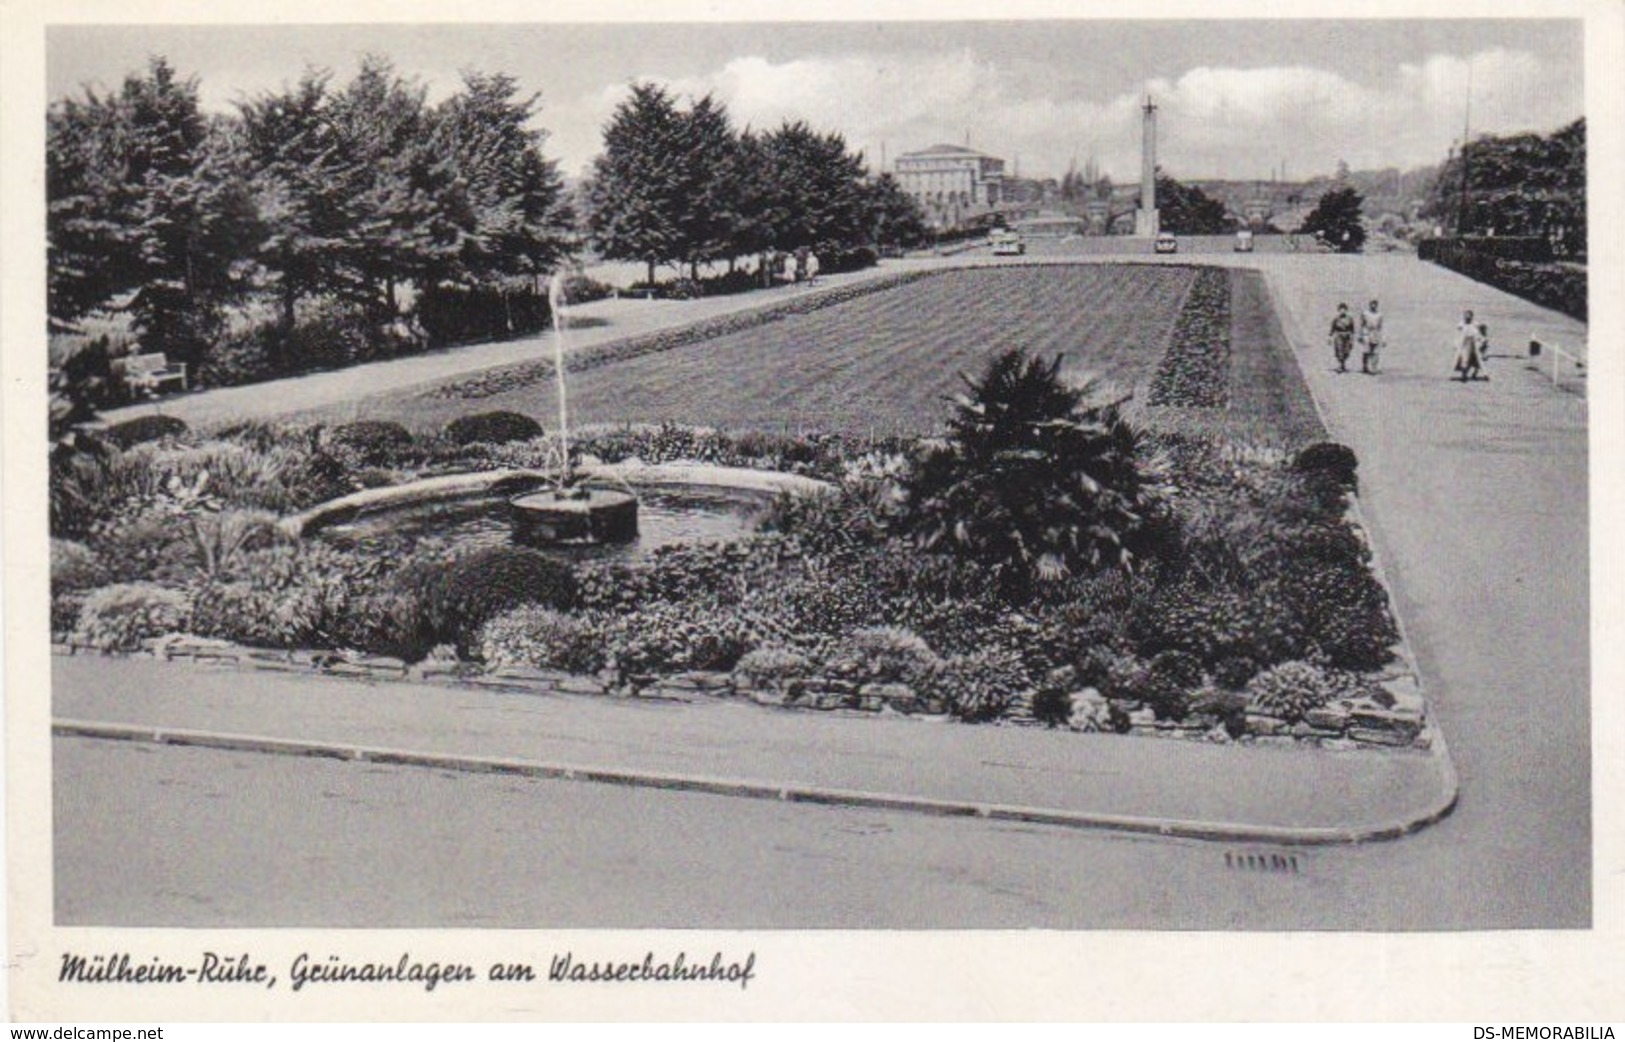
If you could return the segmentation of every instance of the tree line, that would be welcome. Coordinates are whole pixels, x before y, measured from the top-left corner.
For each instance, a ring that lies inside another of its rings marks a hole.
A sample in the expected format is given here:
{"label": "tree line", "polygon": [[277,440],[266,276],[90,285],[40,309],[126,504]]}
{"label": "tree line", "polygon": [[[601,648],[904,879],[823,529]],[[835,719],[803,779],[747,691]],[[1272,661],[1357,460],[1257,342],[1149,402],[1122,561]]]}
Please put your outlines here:
{"label": "tree line", "polygon": [[811,249],[840,252],[883,245],[915,245],[927,234],[918,208],[889,174],[868,177],[862,155],[849,149],[840,133],[817,131],[800,121],[786,121],[772,131],[735,130],[725,106],[708,94],[682,109],[668,91],[656,84],[637,84],[616,110],[604,131],[604,150],[592,167],[587,228],[606,258],[644,261],[651,284],[659,264],[678,263],[697,279],[699,266],[780,251]]}
{"label": "tree line", "polygon": [[1526,133],[1475,138],[1447,160],[1437,177],[1421,214],[1441,224],[1448,234],[1459,236],[1536,237],[1549,239],[1560,255],[1580,255],[1586,249],[1586,129],[1583,117],[1549,134]]}
{"label": "tree line", "polygon": [[[51,104],[47,112],[48,315],[52,332],[72,333],[100,314],[125,313],[143,351],[164,352],[177,361],[216,363],[251,340],[260,376],[358,360],[370,347],[314,363],[306,354],[333,350],[316,340],[425,339],[420,318],[448,331],[514,332],[525,303],[532,329],[546,303],[540,281],[591,244],[608,258],[662,264],[698,265],[772,250],[818,247],[840,251],[923,236],[918,212],[889,176],[871,177],[840,136],[790,121],[770,132],[735,131],[725,108],[708,95],[682,110],[661,86],[637,84],[604,128],[604,148],[582,190],[569,192],[535,122],[540,102],[508,75],[464,72],[458,91],[431,105],[424,85],[373,55],[343,84],[326,69],[308,69],[292,84],[237,101],[229,113],[205,112],[197,83],[158,57],[109,93],[84,92]],[[500,311],[494,320],[475,322],[470,311]]]}
{"label": "tree line", "polygon": [[53,331],[73,330],[87,315],[126,309],[143,348],[196,362],[222,333],[226,308],[258,297],[275,299],[285,346],[303,300],[322,297],[381,320],[399,315],[401,290],[498,284],[533,278],[555,266],[570,246],[573,219],[555,163],[541,153],[546,134],[529,126],[538,102],[508,76],[465,73],[460,91],[430,106],[424,86],[398,75],[386,59],[371,57],[343,87],[325,70],[309,69],[293,85],[238,102],[234,114],[205,114],[196,79],[184,79],[161,57],[105,96],[89,91],[51,106],[47,116],[48,312]]}

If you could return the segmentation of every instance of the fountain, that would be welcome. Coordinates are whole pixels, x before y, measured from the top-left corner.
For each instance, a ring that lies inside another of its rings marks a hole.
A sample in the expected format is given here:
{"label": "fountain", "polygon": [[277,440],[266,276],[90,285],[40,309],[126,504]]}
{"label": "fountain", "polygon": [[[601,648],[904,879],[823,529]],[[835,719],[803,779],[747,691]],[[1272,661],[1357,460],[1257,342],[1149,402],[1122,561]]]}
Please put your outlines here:
{"label": "fountain", "polygon": [[554,325],[554,359],[558,401],[560,458],[553,487],[517,496],[509,501],[514,538],[520,542],[543,547],[561,543],[615,543],[633,541],[638,535],[638,499],[627,491],[589,487],[575,482],[571,470],[564,351],[566,294],[564,273],[560,270],[551,276],[548,297]]}

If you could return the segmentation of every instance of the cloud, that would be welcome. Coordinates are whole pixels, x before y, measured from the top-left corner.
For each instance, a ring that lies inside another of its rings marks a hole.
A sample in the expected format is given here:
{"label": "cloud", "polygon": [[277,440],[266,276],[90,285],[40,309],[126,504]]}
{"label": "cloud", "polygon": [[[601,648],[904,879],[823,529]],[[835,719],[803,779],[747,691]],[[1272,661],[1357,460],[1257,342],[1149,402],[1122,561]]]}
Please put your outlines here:
{"label": "cloud", "polygon": [[[1159,106],[1159,159],[1176,177],[1265,177],[1284,160],[1292,176],[1331,172],[1340,158],[1359,168],[1437,163],[1460,136],[1471,66],[1473,133],[1552,128],[1580,111],[1579,74],[1547,67],[1529,53],[1495,48],[1469,56],[1437,54],[1420,61],[1346,73],[1304,65],[1245,68],[1204,65],[1141,85],[1103,90],[1095,97],[1064,94],[1054,78],[996,63],[968,48],[954,51],[802,57],[778,62],[756,55],[741,56],[704,75],[658,80],[682,100],[711,94],[726,104],[737,126],[773,127],[785,120],[803,120],[818,129],[839,131],[878,168],[881,159],[940,142],[962,142],[1020,163],[1023,174],[1060,175],[1075,158],[1080,164],[1092,155],[1119,182],[1138,178],[1142,89],[1150,91]],[[599,132],[630,86],[620,82],[550,109],[543,120],[555,131],[551,145],[573,172],[599,150]]]}

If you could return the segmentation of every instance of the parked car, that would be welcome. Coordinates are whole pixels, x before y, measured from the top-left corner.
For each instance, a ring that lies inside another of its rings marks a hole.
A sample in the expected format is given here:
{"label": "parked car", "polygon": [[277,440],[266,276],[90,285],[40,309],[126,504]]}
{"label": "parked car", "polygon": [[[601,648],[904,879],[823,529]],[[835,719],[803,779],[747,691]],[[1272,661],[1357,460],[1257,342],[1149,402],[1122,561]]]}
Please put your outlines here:
{"label": "parked car", "polygon": [[1238,230],[1236,234],[1234,246],[1233,248],[1235,252],[1253,252],[1254,248],[1254,235],[1252,231],[1248,230]]}
{"label": "parked car", "polygon": [[1155,237],[1154,252],[1161,254],[1170,254],[1178,252],[1178,240],[1172,233],[1164,232]]}

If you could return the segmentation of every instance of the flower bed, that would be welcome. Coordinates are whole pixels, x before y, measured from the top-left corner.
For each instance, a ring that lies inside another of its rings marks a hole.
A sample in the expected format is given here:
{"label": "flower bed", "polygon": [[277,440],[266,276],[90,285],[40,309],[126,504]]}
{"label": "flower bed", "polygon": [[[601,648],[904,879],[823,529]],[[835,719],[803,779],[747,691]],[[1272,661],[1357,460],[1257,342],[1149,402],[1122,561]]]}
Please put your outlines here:
{"label": "flower bed", "polygon": [[[736,697],[788,708],[898,713],[1197,739],[1400,746],[1426,743],[1425,714],[1413,682],[1391,664],[1397,635],[1362,537],[1347,517],[1353,460],[1333,445],[1296,457],[1215,437],[1133,432],[1061,387],[1053,366],[1015,366],[979,389],[1051,417],[1011,425],[1002,406],[966,406],[947,441],[739,435],[669,426],[596,431],[577,446],[599,458],[702,459],[820,475],[833,486],[822,493],[781,495],[753,535],[733,543],[666,546],[641,561],[562,563],[528,550],[477,550],[382,537],[349,548],[291,536],[264,507],[296,512],[320,494],[454,469],[540,466],[557,447],[546,436],[494,445],[384,427],[335,431],[244,428],[220,437],[186,432],[109,456],[104,476],[81,489],[87,517],[53,544],[53,627],[64,644],[120,653],[136,649],[265,669],[314,669],[352,675],[457,680],[527,690],[665,698]],[[1020,458],[1032,481],[1089,479],[1097,490],[1028,516],[978,492],[981,468]],[[988,525],[1039,525],[1021,540],[987,537]],[[1077,554],[1025,552],[1059,536]],[[1092,525],[1087,542],[1069,541],[1067,524]],[[971,525],[953,521],[963,511],[994,511]]]}
{"label": "flower bed", "polygon": [[1228,273],[1216,268],[1205,267],[1199,269],[1175,326],[1169,346],[1151,382],[1149,401],[1154,406],[1221,408],[1228,403],[1231,324],[1231,291]]}

